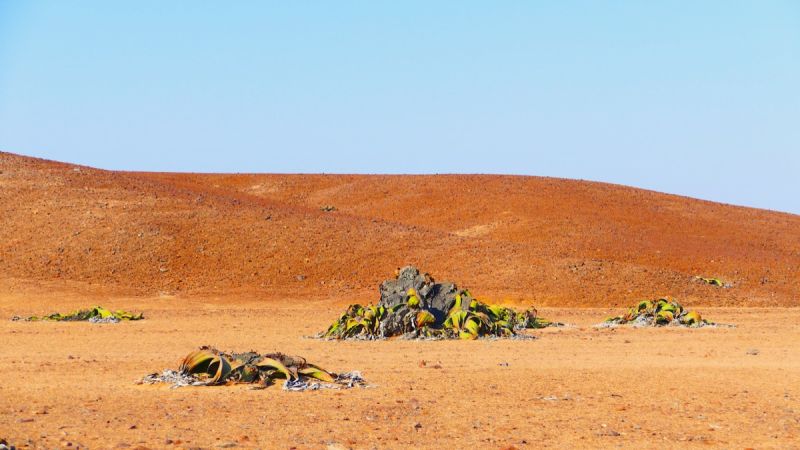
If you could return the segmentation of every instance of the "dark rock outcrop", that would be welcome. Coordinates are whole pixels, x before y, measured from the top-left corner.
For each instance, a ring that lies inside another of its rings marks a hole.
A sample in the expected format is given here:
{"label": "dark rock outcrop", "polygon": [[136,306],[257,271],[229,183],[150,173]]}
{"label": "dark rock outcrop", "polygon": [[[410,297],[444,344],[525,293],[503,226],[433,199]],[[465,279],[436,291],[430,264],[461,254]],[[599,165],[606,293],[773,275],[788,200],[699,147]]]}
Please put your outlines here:
{"label": "dark rock outcrop", "polygon": [[[420,307],[433,313],[438,323],[444,321],[448,312],[455,303],[455,299],[459,291],[455,283],[450,282],[438,283],[427,273],[421,273],[415,266],[407,266],[400,269],[395,280],[387,280],[380,284],[381,299],[378,305],[390,309],[397,307],[401,308],[398,312],[407,307],[406,304],[409,297],[408,293],[410,289],[414,289],[420,301]],[[462,306],[465,310],[469,307],[472,297],[462,293]]]}

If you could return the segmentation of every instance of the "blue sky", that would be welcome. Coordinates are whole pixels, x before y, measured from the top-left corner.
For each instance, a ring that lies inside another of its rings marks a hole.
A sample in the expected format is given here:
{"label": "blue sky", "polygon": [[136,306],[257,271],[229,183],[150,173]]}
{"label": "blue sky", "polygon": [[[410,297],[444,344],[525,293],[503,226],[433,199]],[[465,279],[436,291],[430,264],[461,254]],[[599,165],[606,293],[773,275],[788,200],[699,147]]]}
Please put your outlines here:
{"label": "blue sky", "polygon": [[188,2],[0,1],[0,150],[112,169],[176,171],[374,173],[515,173],[607,181],[729,203],[800,213],[800,1],[603,2],[541,1]]}

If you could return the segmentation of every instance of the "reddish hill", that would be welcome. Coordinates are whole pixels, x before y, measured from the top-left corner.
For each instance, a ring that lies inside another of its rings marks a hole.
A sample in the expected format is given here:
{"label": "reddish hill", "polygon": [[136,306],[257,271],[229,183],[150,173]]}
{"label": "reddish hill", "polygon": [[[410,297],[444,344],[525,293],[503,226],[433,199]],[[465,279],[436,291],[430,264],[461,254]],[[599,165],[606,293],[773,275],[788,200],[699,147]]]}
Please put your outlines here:
{"label": "reddish hill", "polygon": [[[60,281],[95,285],[147,295],[158,293],[232,293],[265,296],[283,294],[346,298],[365,302],[374,299],[374,287],[401,265],[415,263],[440,279],[454,280],[480,296],[549,305],[621,305],[643,296],[674,295],[694,304],[800,305],[800,216],[720,204],[608,184],[538,177],[454,175],[402,176],[304,175],[230,175],[111,172],[0,152],[0,282],[18,284]],[[706,286],[692,280],[695,275],[717,276],[735,284],[730,290]],[[324,205],[336,206],[336,212],[320,211]]]}

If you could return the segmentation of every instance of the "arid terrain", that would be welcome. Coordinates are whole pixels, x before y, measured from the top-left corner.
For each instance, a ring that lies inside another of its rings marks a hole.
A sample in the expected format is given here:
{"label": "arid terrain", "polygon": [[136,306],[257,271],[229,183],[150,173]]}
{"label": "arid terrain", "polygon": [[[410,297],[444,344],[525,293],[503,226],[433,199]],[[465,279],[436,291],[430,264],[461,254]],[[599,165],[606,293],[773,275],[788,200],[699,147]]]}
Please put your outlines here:
{"label": "arid terrain", "polygon": [[[800,216],[721,204],[609,184],[538,177],[463,175],[397,176],[335,175],[229,175],[114,172],[0,153],[0,354],[4,368],[0,385],[0,437],[21,448],[413,448],[662,447],[799,448],[800,438]],[[324,329],[349,304],[377,301],[377,285],[405,264],[415,264],[442,280],[453,280],[482,299],[517,307],[537,306],[545,317],[572,324],[567,328],[529,331],[534,340],[332,342],[306,338]],[[176,367],[185,354],[204,343],[228,350],[280,351],[304,356],[332,371],[360,370],[373,387],[340,391],[284,392],[277,386],[255,391],[243,386],[179,388],[135,384],[145,374]],[[690,329],[595,329],[591,326],[642,298],[670,295],[710,319],[737,327]],[[10,318],[98,305],[145,313],[146,321],[113,324],[12,322]],[[733,286],[724,289],[697,282],[696,275],[718,277]]]}

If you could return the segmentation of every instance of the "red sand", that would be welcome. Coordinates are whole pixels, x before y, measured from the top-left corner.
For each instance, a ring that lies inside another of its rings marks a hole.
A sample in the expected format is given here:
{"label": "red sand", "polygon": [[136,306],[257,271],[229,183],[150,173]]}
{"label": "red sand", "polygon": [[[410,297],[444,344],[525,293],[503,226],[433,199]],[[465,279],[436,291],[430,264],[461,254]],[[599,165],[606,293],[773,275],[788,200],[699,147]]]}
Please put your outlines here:
{"label": "red sand", "polygon": [[[800,436],[800,216],[718,204],[613,185],[535,177],[470,176],[195,175],[110,172],[0,153],[0,355],[4,369],[0,386],[0,436],[14,445],[36,448],[417,448],[662,447],[797,448]],[[537,305],[546,317],[577,325],[573,328],[537,330],[532,341],[408,342],[326,342],[302,338],[325,328],[348,303],[376,301],[378,283],[403,264],[416,264],[441,280],[454,280],[485,300],[517,306]],[[281,351],[304,356],[332,371],[361,370],[374,389],[293,393],[274,388],[254,392],[245,386],[173,389],[135,384],[144,374],[176,366],[184,354],[205,343],[229,350]],[[713,320],[739,325],[735,328],[594,330],[591,325],[641,297],[671,295]],[[10,322],[9,317],[64,311],[96,304],[146,313],[145,321],[112,325]],[[718,276],[735,286],[725,290],[696,282],[694,275]],[[335,212],[319,211],[325,204],[337,207]]]}
{"label": "red sand", "polygon": [[[300,294],[304,297],[374,297],[375,287],[399,266],[413,263],[440,279],[453,280],[488,299],[556,306],[596,306],[625,305],[639,297],[672,295],[695,305],[800,306],[800,216],[725,205],[608,184],[533,177],[449,175],[435,176],[255,175],[156,174],[111,172],[0,153],[0,278],[96,285],[112,291],[144,295],[197,293],[271,295]],[[720,277],[736,286],[728,290],[702,285],[692,279],[697,275]],[[319,211],[324,205],[335,205],[337,212]]]}

